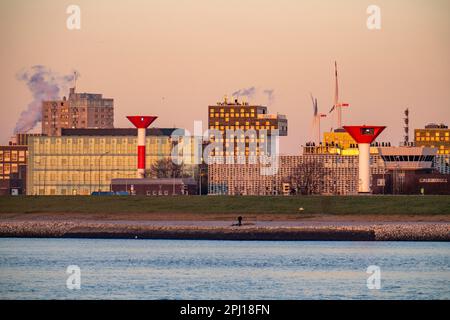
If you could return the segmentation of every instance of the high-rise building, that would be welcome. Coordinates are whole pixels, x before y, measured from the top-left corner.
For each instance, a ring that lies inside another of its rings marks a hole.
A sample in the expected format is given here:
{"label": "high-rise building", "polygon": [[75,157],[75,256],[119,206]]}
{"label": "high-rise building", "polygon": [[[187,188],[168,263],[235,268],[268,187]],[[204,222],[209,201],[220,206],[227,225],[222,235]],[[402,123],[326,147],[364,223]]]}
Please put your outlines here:
{"label": "high-rise building", "polygon": [[[246,102],[240,102],[236,98],[232,103],[225,98],[223,102],[219,102],[215,105],[208,106],[208,126],[210,130],[218,130],[223,134],[215,141],[223,145],[223,150],[213,154],[216,156],[229,156],[233,155],[240,156],[257,156],[259,152],[259,146],[264,143],[265,144],[270,141],[272,135],[270,130],[279,130],[279,136],[287,136],[288,130],[286,115],[274,114],[269,114],[266,106],[250,104]],[[250,146],[253,142],[257,146],[258,150],[251,150]],[[239,141],[243,142],[246,147],[239,149],[238,145]],[[236,134],[231,133],[228,137],[226,133],[236,131]]]}
{"label": "high-rise building", "polygon": [[76,93],[75,88],[71,88],[68,100],[65,96],[62,100],[47,101],[43,101],[42,110],[42,134],[49,136],[61,136],[61,130],[64,128],[114,128],[114,103],[113,99],[103,98],[102,94],[82,93]]}
{"label": "high-rise building", "polygon": [[424,129],[415,129],[415,145],[418,146],[437,148],[439,155],[446,155],[450,154],[450,130],[447,125],[441,124],[440,125],[434,124],[426,125]]}
{"label": "high-rise building", "polygon": [[427,124],[424,129],[415,129],[414,140],[416,146],[432,147],[437,148],[437,155],[435,156],[433,166],[442,174],[450,174],[450,130],[447,125],[441,124],[440,125],[434,124]]}

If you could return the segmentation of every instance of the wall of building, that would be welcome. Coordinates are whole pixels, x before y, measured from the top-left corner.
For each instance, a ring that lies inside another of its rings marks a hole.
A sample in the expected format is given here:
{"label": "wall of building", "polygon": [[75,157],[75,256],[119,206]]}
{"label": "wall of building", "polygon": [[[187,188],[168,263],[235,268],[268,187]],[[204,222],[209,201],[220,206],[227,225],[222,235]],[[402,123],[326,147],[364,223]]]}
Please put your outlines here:
{"label": "wall of building", "polygon": [[[294,193],[323,194],[338,194],[343,195],[358,194],[358,156],[345,156],[333,154],[308,154],[295,156],[279,156],[279,168],[275,174],[266,176],[261,174],[263,165],[259,164],[213,164],[208,166],[209,194],[243,195],[272,195],[283,194],[287,183]],[[371,173],[384,173],[384,165],[379,155],[371,155]],[[314,181],[306,185],[297,185],[298,176],[310,174]],[[315,166],[311,173],[302,172],[304,166]]]}
{"label": "wall of building", "polygon": [[[29,162],[27,176],[27,194],[32,195],[88,195],[95,191],[110,191],[111,178],[135,178],[137,165],[137,136],[62,136],[60,137],[34,137],[29,140]],[[169,136],[147,136],[146,143],[146,168],[149,169],[157,160],[170,157],[173,144]],[[193,175],[194,166],[185,166],[186,174]]]}
{"label": "wall of building", "polygon": [[444,174],[450,174],[450,154],[443,154],[445,155],[439,154],[441,155],[436,155],[433,162],[433,166],[439,173]]}
{"label": "wall of building", "polygon": [[51,136],[61,136],[61,128],[113,128],[114,124],[114,104],[113,99],[103,98],[101,94],[79,93],[75,93],[74,88],[72,88],[68,99],[49,101],[44,101],[42,109],[42,133]]}
{"label": "wall of building", "polygon": [[421,194],[423,190],[423,194],[450,194],[450,175],[437,173],[431,171],[427,172],[423,171],[405,170],[400,170],[398,171],[390,171],[384,175],[380,174],[375,174],[373,177],[374,185],[372,189],[374,194]]}
{"label": "wall of building", "polygon": [[441,128],[433,128],[415,129],[415,135],[414,140],[416,146],[421,146],[437,148],[438,150],[438,154],[442,155],[446,155],[450,154],[450,129],[443,127]]}
{"label": "wall of building", "polygon": [[11,146],[0,146],[0,194],[5,195],[10,194],[11,187],[19,188],[21,193],[25,192],[26,186],[26,178],[24,173],[23,168],[27,166],[27,146],[9,145]]}

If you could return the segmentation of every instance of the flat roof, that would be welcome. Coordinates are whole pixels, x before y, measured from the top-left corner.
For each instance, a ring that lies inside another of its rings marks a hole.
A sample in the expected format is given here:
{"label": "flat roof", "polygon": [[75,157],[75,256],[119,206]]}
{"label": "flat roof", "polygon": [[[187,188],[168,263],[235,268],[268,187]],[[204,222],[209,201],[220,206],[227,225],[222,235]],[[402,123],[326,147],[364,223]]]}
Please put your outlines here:
{"label": "flat roof", "polygon": [[[83,128],[64,128],[60,131],[62,136],[137,136],[137,128]],[[145,133],[149,136],[170,136],[176,130],[183,130],[185,129],[171,128],[147,128]]]}

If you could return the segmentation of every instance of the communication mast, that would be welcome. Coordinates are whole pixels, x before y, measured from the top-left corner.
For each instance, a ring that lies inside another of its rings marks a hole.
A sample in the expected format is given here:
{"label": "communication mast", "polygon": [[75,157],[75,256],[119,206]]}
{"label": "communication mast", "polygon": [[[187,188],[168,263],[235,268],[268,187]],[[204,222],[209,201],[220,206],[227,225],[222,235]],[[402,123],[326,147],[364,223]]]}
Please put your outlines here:
{"label": "communication mast", "polygon": [[409,110],[407,107],[404,112],[405,117],[404,120],[404,134],[405,132],[404,141],[404,145],[407,146],[409,145]]}

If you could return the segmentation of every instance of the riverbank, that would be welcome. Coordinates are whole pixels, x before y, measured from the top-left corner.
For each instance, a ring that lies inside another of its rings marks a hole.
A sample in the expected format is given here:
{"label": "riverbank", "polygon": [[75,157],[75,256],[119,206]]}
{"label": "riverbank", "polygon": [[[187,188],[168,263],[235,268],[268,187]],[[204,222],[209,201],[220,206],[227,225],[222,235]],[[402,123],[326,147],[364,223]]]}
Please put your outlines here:
{"label": "riverbank", "polygon": [[[149,197],[60,197],[5,197],[0,199],[0,237],[103,238],[238,240],[340,240],[383,241],[450,241],[450,196],[353,196],[345,197],[323,196],[295,197],[227,197],[219,196]],[[243,217],[244,225],[240,227],[234,226],[239,215]]]}
{"label": "riverbank", "polygon": [[346,222],[332,223],[323,222],[319,223],[311,222],[296,223],[285,221],[258,223],[248,222],[242,226],[234,226],[228,221],[217,221],[213,223],[195,222],[197,223],[182,222],[122,221],[99,222],[79,221],[0,221],[0,237],[49,238],[95,238],[136,239],[185,239],[208,240],[311,240],[334,241],[450,241],[450,224],[441,222],[412,222],[399,223],[393,222],[380,224]]}

